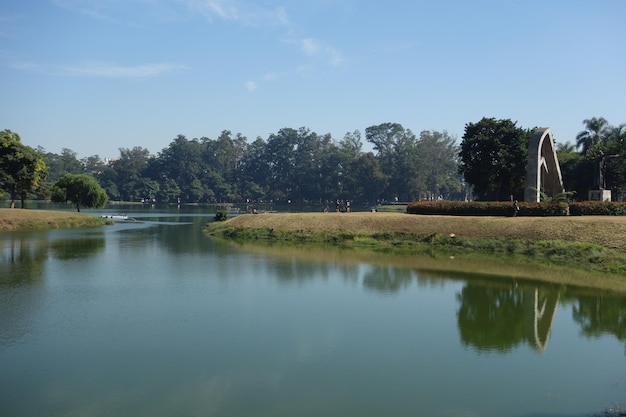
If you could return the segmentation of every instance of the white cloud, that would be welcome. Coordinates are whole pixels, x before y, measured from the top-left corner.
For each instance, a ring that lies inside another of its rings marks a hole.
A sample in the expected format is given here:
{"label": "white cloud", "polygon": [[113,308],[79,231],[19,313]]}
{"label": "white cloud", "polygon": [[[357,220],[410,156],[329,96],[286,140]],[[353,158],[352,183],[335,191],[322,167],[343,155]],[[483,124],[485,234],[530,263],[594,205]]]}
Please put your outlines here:
{"label": "white cloud", "polygon": [[332,47],[315,38],[305,37],[307,38],[302,38],[296,41],[287,41],[287,43],[296,43],[303,54],[310,57],[318,57],[330,65],[335,67],[340,66],[343,62],[343,57],[339,51]]}
{"label": "white cloud", "polygon": [[184,65],[179,65],[167,63],[146,64],[135,66],[124,66],[105,63],[90,63],[82,66],[72,67],[61,67],[62,74],[69,75],[96,77],[121,78],[144,78],[157,76],[174,71],[187,69]]}
{"label": "white cloud", "polygon": [[185,0],[188,8],[194,12],[199,13],[209,20],[218,19],[237,21],[246,24],[255,26],[268,25],[286,25],[290,22],[286,11],[283,7],[267,8],[259,5],[254,2],[241,0]]}
{"label": "white cloud", "polygon": [[257,88],[258,87],[256,82],[252,81],[247,81],[246,83],[246,87],[248,91],[252,92],[256,90]]}
{"label": "white cloud", "polygon": [[309,38],[302,38],[299,42],[300,48],[303,53],[309,56],[311,56],[317,54],[320,49],[320,47],[319,43],[315,39]]}
{"label": "white cloud", "polygon": [[276,81],[279,79],[279,74],[275,72],[271,72],[266,74],[265,74],[263,78],[264,80],[269,82]]}

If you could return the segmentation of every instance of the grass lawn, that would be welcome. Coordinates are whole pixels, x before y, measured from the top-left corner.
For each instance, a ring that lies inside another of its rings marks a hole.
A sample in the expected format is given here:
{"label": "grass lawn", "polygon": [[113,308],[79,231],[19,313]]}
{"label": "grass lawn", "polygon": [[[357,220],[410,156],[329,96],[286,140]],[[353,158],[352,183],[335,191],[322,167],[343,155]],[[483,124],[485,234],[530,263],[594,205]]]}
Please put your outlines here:
{"label": "grass lawn", "polygon": [[110,222],[106,219],[88,214],[75,212],[45,210],[15,209],[0,209],[0,231],[39,230],[69,228],[94,227],[101,226]]}
{"label": "grass lawn", "polygon": [[240,216],[229,219],[228,225],[234,227],[260,228],[280,230],[320,232],[327,231],[347,231],[357,233],[397,232],[421,235],[426,235],[435,233],[447,235],[453,234],[457,237],[482,238],[499,238],[533,240],[560,240],[570,242],[583,242],[597,244],[626,254],[626,216],[510,217],[484,217],[421,215],[387,212],[366,212],[332,213],[279,213]]}

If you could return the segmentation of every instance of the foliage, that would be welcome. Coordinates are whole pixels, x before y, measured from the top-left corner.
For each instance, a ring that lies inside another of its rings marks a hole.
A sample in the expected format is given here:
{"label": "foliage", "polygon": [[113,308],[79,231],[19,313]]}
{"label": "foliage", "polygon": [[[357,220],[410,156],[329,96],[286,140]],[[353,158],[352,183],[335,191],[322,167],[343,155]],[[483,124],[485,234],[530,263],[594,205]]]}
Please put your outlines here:
{"label": "foliage", "polygon": [[[423,201],[410,203],[407,207],[406,211],[410,214],[462,215],[473,216],[510,216],[514,215],[514,210],[511,202],[461,202],[439,201]],[[515,215],[520,216],[563,216],[568,214],[568,204],[563,202],[547,203],[532,203],[518,202],[519,212]]]}
{"label": "foliage", "polygon": [[228,218],[228,212],[225,210],[217,210],[216,214],[215,215],[215,221],[220,222],[226,221]]}
{"label": "foliage", "polygon": [[589,201],[577,202],[569,204],[570,211],[570,215],[582,216],[583,215],[626,215],[626,203],[622,202],[611,202]]}
{"label": "foliage", "polygon": [[[540,200],[543,202],[566,202],[571,200],[572,196],[577,193],[574,191],[570,191],[559,193],[553,196],[550,196],[546,193],[542,191],[539,191],[540,195]],[[536,191],[536,188],[530,188],[534,191]]]}
{"label": "foliage", "polygon": [[95,208],[103,207],[106,203],[108,199],[106,192],[98,183],[95,178],[85,174],[64,174],[53,186],[52,200],[56,202],[72,202],[80,213],[80,206]]}
{"label": "foliage", "polygon": [[605,133],[608,127],[608,121],[602,117],[591,117],[593,118],[583,120],[583,124],[585,125],[585,129],[577,134],[576,139],[576,147],[581,149],[581,153],[584,155],[594,146],[604,141]]}
{"label": "foliage", "polygon": [[45,180],[48,173],[46,165],[40,153],[32,148],[22,144],[19,135],[9,130],[0,131],[0,189],[9,193],[11,198],[11,207],[14,207],[15,198],[20,198],[22,208],[25,208],[25,201],[29,194],[35,192],[42,184]]}
{"label": "foliage", "polygon": [[[33,183],[23,182],[23,194],[13,189],[13,198],[35,194],[41,198],[50,195],[50,185],[65,174],[88,174],[96,178],[111,200],[164,203],[292,203],[322,206],[337,199],[349,200],[356,204],[372,206],[378,203],[444,199],[449,200],[475,199],[508,201],[511,194],[520,201],[525,181],[527,146],[532,132],[518,127],[510,120],[484,118],[477,123],[467,123],[461,146],[446,132],[423,130],[418,136],[398,123],[384,123],[366,128],[363,137],[357,129],[336,142],[329,134],[319,134],[304,127],[298,129],[286,128],[250,142],[244,136],[225,130],[215,139],[205,137],[189,139],[182,135],[176,136],[169,145],[154,155],[142,147],[121,148],[118,159],[102,160],[96,155],[78,160],[75,152],[64,147],[60,155],[38,150],[48,168],[48,181],[42,181],[45,176],[33,178]],[[626,123],[615,127],[597,118],[585,120],[586,131],[579,134],[581,154],[568,142],[557,147],[565,189],[573,191],[577,197],[584,199],[597,181],[600,162],[604,160],[603,182],[612,190],[614,200],[623,199],[626,193]],[[368,143],[373,150],[363,149],[363,142]],[[6,171],[0,172],[6,186]]]}
{"label": "foliage", "polygon": [[459,171],[467,183],[471,184],[481,200],[508,200],[510,195],[518,196],[523,195],[527,166],[528,145],[533,131],[518,127],[510,119],[500,120],[493,118],[483,118],[477,123],[468,123],[465,127],[465,132],[461,143],[459,155],[460,160]]}

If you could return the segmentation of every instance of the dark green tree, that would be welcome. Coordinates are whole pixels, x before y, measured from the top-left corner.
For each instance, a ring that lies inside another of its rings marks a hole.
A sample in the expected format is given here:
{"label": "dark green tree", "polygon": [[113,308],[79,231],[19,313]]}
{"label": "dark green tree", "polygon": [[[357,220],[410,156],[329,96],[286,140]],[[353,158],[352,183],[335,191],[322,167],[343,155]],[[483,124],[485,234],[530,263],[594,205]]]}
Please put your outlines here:
{"label": "dark green tree", "polygon": [[149,150],[141,147],[137,146],[131,149],[120,148],[120,157],[111,163],[111,167],[115,171],[115,175],[109,175],[109,180],[114,180],[121,199],[125,201],[139,201],[147,196],[144,195],[145,185],[144,183],[147,178],[146,171],[151,158]]}
{"label": "dark green tree", "polygon": [[592,176],[592,168],[590,164],[586,163],[585,159],[582,155],[575,151],[575,145],[568,142],[564,144],[558,143],[556,145],[557,156],[562,176],[563,183],[565,190],[574,192],[573,199],[585,199],[590,186],[588,179]]}
{"label": "dark green tree", "polygon": [[263,159],[269,170],[269,177],[268,181],[270,197],[276,201],[284,201],[294,196],[292,194],[296,186],[296,168],[295,156],[299,139],[299,135],[297,130],[290,128],[284,128],[275,134],[271,134],[268,139],[264,149]]}
{"label": "dark green tree", "polygon": [[361,154],[358,158],[351,161],[348,166],[348,170],[349,174],[346,175],[346,184],[348,189],[352,191],[351,198],[363,200],[371,205],[374,204],[383,197],[388,185],[388,176],[383,173],[379,163],[372,152]]}
{"label": "dark green tree", "polygon": [[34,192],[40,187],[47,177],[47,167],[40,152],[32,148],[21,143],[21,139],[19,135],[9,130],[0,131],[0,191],[5,191],[9,193],[11,198],[10,208],[14,208],[15,204],[15,200],[19,197],[21,200],[21,207],[25,209],[25,201],[29,194]]}
{"label": "dark green tree", "polygon": [[[374,149],[382,171],[389,178],[386,193],[390,198],[402,198],[402,194],[407,192],[405,185],[401,179],[410,176],[402,172],[401,164],[406,166],[407,159],[415,158],[416,154],[411,150],[411,155],[401,155],[407,150],[407,132],[401,124],[395,123],[384,123],[378,125],[367,127],[365,131],[366,140],[372,144]],[[408,139],[408,142],[414,142],[415,137],[409,132],[412,137]]]}
{"label": "dark green tree", "polygon": [[[151,168],[153,179],[155,179],[163,186],[173,179],[180,189],[180,195],[175,198],[180,198],[184,202],[195,202],[206,201],[207,196],[202,192],[202,188],[198,188],[194,180],[202,182],[206,187],[211,188],[210,180],[215,173],[215,169],[207,161],[206,149],[207,147],[205,139],[202,142],[197,139],[188,140],[184,135],[179,134],[170,144],[167,148],[163,149],[158,155],[156,165]],[[158,178],[154,178],[156,172]]]}
{"label": "dark green tree", "polygon": [[241,176],[241,194],[243,199],[248,200],[261,200],[266,198],[269,188],[270,168],[265,158],[265,143],[262,138],[258,137],[255,141],[245,147],[239,169]]}
{"label": "dark green tree", "polygon": [[440,196],[449,199],[461,192],[461,179],[458,173],[458,166],[457,157],[459,150],[455,138],[450,136],[446,131],[442,132],[434,131],[421,131],[417,146],[417,150],[419,162],[419,169],[416,175],[417,179],[418,189],[421,191],[418,197],[431,198],[436,198]]}
{"label": "dark green tree", "polygon": [[103,207],[106,203],[108,199],[106,192],[99,184],[95,178],[86,174],[64,174],[54,185],[52,191],[52,201],[57,202],[69,202],[75,205],[79,213],[80,207],[97,208]]}
{"label": "dark green tree", "polygon": [[510,119],[498,120],[494,118],[483,118],[479,122],[466,124],[465,131],[460,147],[459,158],[459,171],[467,183],[472,185],[477,196],[483,200],[507,200],[511,194],[516,198],[523,195],[527,165],[528,146],[533,130],[524,129],[515,125]]}
{"label": "dark green tree", "polygon": [[593,117],[590,119],[586,119],[582,122],[585,126],[585,130],[581,131],[576,137],[576,144],[577,148],[581,148],[581,152],[584,156],[593,146],[603,142],[606,136],[607,130],[609,126],[607,120],[602,117]]}

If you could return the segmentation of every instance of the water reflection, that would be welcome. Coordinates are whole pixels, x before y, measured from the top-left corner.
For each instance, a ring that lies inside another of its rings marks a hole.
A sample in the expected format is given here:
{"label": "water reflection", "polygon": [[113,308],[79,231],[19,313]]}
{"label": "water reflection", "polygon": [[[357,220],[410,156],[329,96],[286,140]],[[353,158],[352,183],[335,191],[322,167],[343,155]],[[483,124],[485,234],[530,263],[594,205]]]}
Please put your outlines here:
{"label": "water reflection", "polygon": [[514,347],[525,342],[539,351],[545,351],[550,336],[553,320],[557,310],[561,289],[546,285],[538,286],[520,285],[514,281],[509,287],[476,285],[469,282],[456,297],[460,305],[457,315],[459,331],[462,343],[467,346],[471,346],[480,351],[487,351],[508,352]]}
{"label": "water reflection", "polygon": [[29,234],[9,234],[4,238],[0,240],[0,268],[3,272],[0,275],[0,287],[5,286],[16,286],[25,284],[38,282],[42,277],[43,263],[48,255],[48,242],[37,239],[29,238]]}
{"label": "water reflection", "polygon": [[282,283],[303,282],[321,277],[327,277],[337,268],[341,268],[344,279],[361,284],[364,289],[387,295],[396,294],[413,286],[430,287],[442,286],[451,281],[463,283],[463,288],[455,294],[458,305],[457,323],[461,344],[482,353],[492,352],[504,354],[523,344],[541,352],[546,351],[551,336],[553,322],[560,306],[572,305],[573,320],[580,325],[582,334],[589,337],[611,334],[621,341],[626,341],[626,299],[623,295],[604,289],[596,289],[502,276],[484,275],[473,272],[441,271],[433,269],[433,263],[441,263],[441,259],[435,259],[395,256],[330,249],[291,247],[267,245],[243,244],[236,247],[255,253],[263,253],[281,259],[274,276]]}
{"label": "water reflection", "polygon": [[105,239],[103,236],[97,237],[90,237],[78,239],[74,238],[61,239],[52,241],[49,244],[49,248],[52,255],[56,258],[62,260],[80,259],[89,257],[104,249],[105,245]]}
{"label": "water reflection", "polygon": [[373,268],[364,274],[363,279],[362,279],[364,288],[384,293],[394,293],[406,288],[419,277],[414,272],[408,269],[397,268],[390,266],[384,266],[382,267]]}
{"label": "water reflection", "polygon": [[614,295],[602,295],[593,297],[590,296],[577,298],[572,309],[573,319],[580,325],[582,334],[591,337],[599,337],[603,334],[611,334],[615,336],[621,341],[626,341],[626,299],[623,297],[618,297]]}

